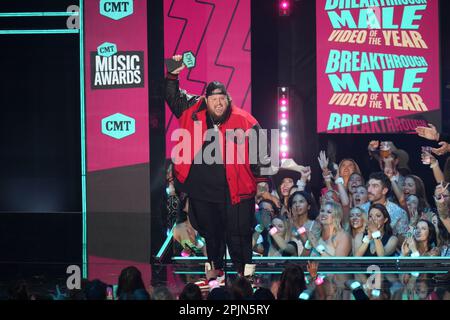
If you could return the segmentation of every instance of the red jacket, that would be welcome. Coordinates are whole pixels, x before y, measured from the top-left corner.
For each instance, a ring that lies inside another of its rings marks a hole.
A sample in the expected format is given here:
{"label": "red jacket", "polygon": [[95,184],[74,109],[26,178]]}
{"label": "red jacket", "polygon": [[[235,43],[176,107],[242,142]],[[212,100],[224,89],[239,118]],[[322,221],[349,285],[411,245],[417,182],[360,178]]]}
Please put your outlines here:
{"label": "red jacket", "polygon": [[[223,142],[227,129],[242,129],[244,132],[252,128],[256,130],[260,128],[255,118],[245,111],[232,105],[229,118],[219,127],[220,133],[220,143],[222,160],[225,166],[226,177],[231,199],[233,205],[237,204],[242,200],[254,197],[256,193],[256,183],[267,179],[262,178],[256,178],[251,168],[249,157],[249,137],[246,136],[244,149],[236,144],[236,139],[233,141],[228,141],[228,147],[225,153],[225,146]],[[206,116],[206,109],[201,110],[201,104],[205,102],[205,97],[201,97],[194,105],[183,111],[179,118],[180,128],[185,129],[191,134],[191,152],[189,156],[189,161],[185,161],[185,163],[178,163],[174,158],[174,173],[176,177],[181,183],[185,182],[189,174],[192,162],[196,154],[201,151],[204,142],[203,138],[207,129]],[[237,162],[238,148],[241,150],[240,155],[245,155],[245,161]],[[224,155],[229,159],[233,154],[232,148],[234,151],[234,160],[229,164],[225,163]],[[185,154],[180,156],[184,157],[188,158]]]}

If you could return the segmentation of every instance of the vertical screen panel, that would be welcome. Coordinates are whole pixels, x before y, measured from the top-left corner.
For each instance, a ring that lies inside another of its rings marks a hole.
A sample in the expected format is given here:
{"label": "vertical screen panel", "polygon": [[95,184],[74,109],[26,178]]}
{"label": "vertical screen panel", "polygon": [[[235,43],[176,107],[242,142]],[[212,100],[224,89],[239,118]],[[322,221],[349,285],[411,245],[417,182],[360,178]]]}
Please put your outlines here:
{"label": "vertical screen panel", "polygon": [[2,71],[0,101],[2,108],[0,143],[2,147],[0,159],[0,189],[1,193],[0,211],[21,212],[81,212],[80,161],[80,133],[79,50],[78,35],[74,35],[0,35],[2,49],[0,53],[0,67]]}
{"label": "vertical screen panel", "polygon": [[438,0],[420,1],[409,1],[406,5],[401,1],[359,1],[317,0],[317,77],[318,133],[412,133],[417,126],[431,122],[440,128],[441,117],[440,106],[440,81]]}

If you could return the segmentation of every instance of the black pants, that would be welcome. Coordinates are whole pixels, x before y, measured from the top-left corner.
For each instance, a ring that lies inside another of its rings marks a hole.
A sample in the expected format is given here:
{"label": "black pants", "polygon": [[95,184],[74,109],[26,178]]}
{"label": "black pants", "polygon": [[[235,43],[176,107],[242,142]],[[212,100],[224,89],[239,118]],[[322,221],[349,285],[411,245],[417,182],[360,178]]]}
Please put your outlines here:
{"label": "black pants", "polygon": [[225,251],[227,245],[231,259],[237,271],[243,274],[245,264],[250,264],[252,261],[252,236],[254,227],[256,222],[255,217],[255,203],[254,198],[251,199],[242,201],[236,205],[232,205],[228,199],[226,203],[215,203],[194,199],[190,199],[189,217],[192,225],[205,239],[208,257],[208,261],[213,263],[215,269],[219,269],[223,268]]}

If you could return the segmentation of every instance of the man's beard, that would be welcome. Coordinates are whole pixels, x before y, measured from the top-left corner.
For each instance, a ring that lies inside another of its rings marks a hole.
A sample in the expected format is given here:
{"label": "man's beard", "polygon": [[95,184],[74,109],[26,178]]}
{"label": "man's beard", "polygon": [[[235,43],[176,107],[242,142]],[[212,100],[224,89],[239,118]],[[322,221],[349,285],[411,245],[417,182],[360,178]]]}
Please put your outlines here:
{"label": "man's beard", "polygon": [[224,122],[225,122],[229,115],[230,110],[230,106],[227,106],[225,111],[221,116],[217,116],[208,110],[209,111],[207,111],[213,121],[214,124],[221,124]]}

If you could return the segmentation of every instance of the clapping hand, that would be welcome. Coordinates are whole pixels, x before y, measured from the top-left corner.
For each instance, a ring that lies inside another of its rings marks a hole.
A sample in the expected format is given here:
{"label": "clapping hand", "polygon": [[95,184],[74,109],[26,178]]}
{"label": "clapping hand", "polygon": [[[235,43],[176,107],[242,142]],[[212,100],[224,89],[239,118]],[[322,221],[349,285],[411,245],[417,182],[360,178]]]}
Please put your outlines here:
{"label": "clapping hand", "polygon": [[315,236],[313,232],[308,232],[308,239],[310,242],[311,246],[315,248],[316,247],[318,246],[318,240],[316,236]]}
{"label": "clapping hand", "polygon": [[437,155],[440,156],[444,155],[449,152],[450,152],[450,144],[444,141],[440,142],[439,141],[440,148],[432,148],[432,152]]}
{"label": "clapping hand", "polygon": [[369,219],[368,224],[368,230],[370,235],[375,232],[378,231],[379,231],[379,226],[376,224],[375,223],[372,219]]}
{"label": "clapping hand", "polygon": [[420,126],[416,128],[416,133],[421,137],[430,140],[438,141],[439,139],[439,134],[435,126],[431,124],[428,124],[429,127],[424,127]]}
{"label": "clapping hand", "polygon": [[409,246],[409,242],[408,239],[410,238],[406,238],[403,243],[401,248],[402,256],[408,256],[411,250],[410,250]]}

